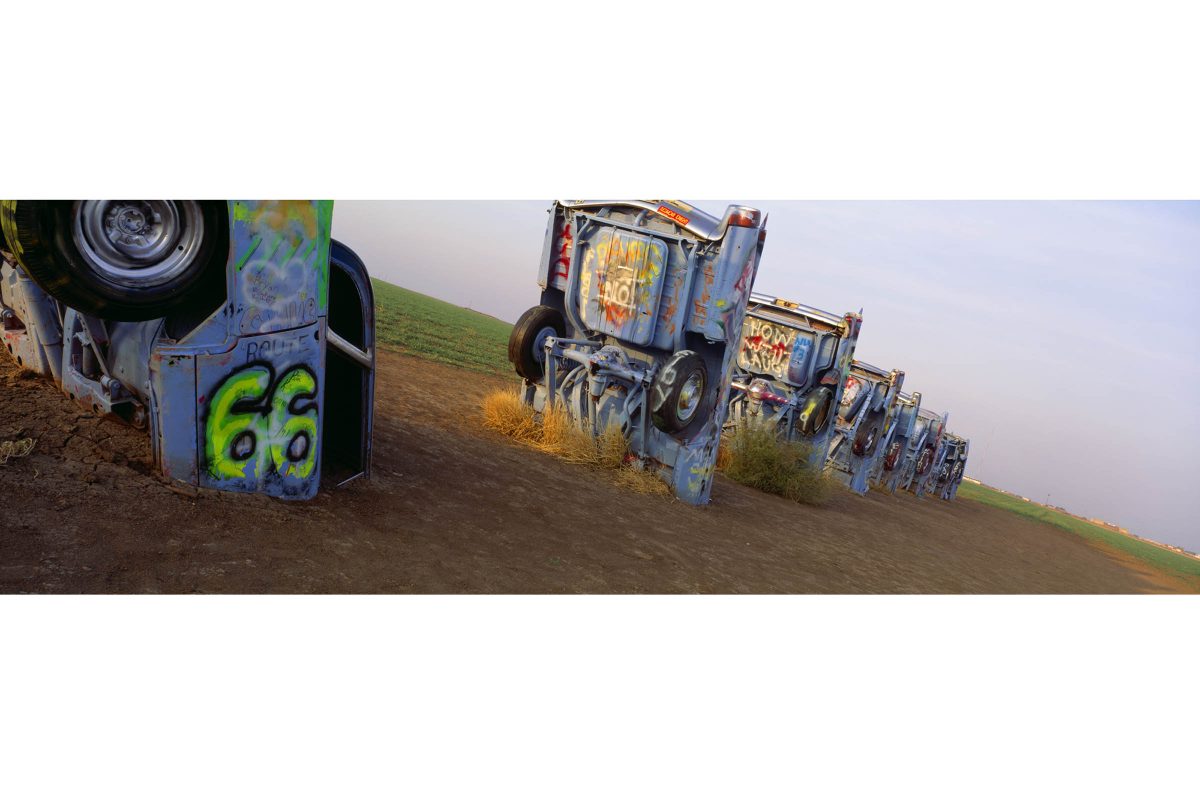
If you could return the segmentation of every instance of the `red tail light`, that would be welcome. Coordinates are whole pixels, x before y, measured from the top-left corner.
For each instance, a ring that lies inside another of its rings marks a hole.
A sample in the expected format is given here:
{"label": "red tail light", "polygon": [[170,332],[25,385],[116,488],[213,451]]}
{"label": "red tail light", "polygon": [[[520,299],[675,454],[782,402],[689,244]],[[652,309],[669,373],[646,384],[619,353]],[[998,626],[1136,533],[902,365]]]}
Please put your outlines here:
{"label": "red tail light", "polygon": [[761,219],[761,213],[756,209],[744,207],[736,207],[730,211],[729,218],[729,224],[733,226],[748,227],[758,227]]}

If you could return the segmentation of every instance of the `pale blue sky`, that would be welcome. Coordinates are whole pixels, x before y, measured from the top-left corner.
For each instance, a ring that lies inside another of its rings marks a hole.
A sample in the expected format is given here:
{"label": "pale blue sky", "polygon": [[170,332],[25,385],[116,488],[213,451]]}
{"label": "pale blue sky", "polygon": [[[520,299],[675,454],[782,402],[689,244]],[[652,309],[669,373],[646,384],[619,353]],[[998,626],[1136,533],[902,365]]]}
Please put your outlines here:
{"label": "pale blue sky", "polygon": [[[768,237],[755,289],[835,312],[862,309],[865,317],[857,357],[881,367],[906,370],[906,390],[920,390],[929,409],[950,411],[950,429],[973,439],[969,475],[1028,496],[1119,523],[1150,537],[1200,551],[1200,465],[1197,458],[1200,424],[1192,399],[1200,392],[1200,202],[856,202],[719,200],[693,202],[716,216],[735,201],[769,212]],[[378,278],[512,321],[538,298],[536,270],[545,228],[547,201],[339,201],[335,208],[334,235],[355,249]]]}

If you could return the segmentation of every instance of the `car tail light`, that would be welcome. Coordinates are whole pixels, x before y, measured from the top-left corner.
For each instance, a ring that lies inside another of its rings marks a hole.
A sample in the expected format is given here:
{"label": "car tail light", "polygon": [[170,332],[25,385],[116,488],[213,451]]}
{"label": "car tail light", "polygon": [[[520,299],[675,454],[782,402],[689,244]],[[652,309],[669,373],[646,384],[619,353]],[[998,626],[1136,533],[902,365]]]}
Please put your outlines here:
{"label": "car tail light", "polygon": [[733,226],[748,227],[752,228],[758,227],[761,219],[761,213],[756,209],[744,207],[735,207],[730,211],[728,223]]}

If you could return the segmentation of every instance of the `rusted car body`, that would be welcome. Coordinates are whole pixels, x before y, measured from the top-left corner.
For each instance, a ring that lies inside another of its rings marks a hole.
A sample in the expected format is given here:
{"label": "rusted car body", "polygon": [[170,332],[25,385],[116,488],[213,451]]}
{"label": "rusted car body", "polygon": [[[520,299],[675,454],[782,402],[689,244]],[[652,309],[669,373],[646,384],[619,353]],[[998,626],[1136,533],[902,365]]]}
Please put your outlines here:
{"label": "rusted car body", "polygon": [[509,342],[509,358],[524,381],[524,399],[539,414],[555,406],[565,410],[573,423],[598,435],[615,426],[625,436],[636,464],[654,471],[685,503],[702,504],[708,502],[721,430],[726,416],[730,378],[765,236],[760,212],[751,208],[731,205],[720,219],[678,200],[625,200],[621,201],[556,201],[551,206],[538,274],[541,300],[518,320]]}

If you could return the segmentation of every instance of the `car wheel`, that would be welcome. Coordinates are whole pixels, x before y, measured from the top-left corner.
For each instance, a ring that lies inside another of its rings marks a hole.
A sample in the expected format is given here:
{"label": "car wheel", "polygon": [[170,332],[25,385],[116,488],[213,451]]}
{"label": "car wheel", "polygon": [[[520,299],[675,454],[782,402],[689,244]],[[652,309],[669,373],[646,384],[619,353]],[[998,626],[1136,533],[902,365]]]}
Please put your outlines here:
{"label": "car wheel", "polygon": [[809,393],[801,409],[798,419],[798,425],[802,434],[812,436],[821,432],[828,422],[833,401],[833,391],[828,387],[819,387]]}
{"label": "car wheel", "polygon": [[867,457],[871,455],[874,450],[876,443],[879,428],[873,424],[861,426],[857,431],[852,448],[853,454],[863,457]]}
{"label": "car wheel", "polygon": [[706,413],[708,377],[707,367],[699,354],[689,350],[675,352],[655,376],[651,387],[650,398],[651,418],[656,428],[668,433],[680,433],[695,423]]}
{"label": "car wheel", "polygon": [[133,321],[164,317],[185,303],[205,312],[216,308],[225,297],[225,265],[228,258],[228,220],[225,202],[170,200],[87,200],[79,201],[5,201],[0,207],[0,224],[9,247],[30,277],[51,296],[80,312],[105,319]]}
{"label": "car wheel", "polygon": [[566,325],[561,313],[552,307],[538,305],[529,309],[519,318],[511,333],[508,348],[508,357],[518,375],[528,381],[540,381],[544,375],[545,369],[545,340],[551,336],[562,337],[566,336]]}

